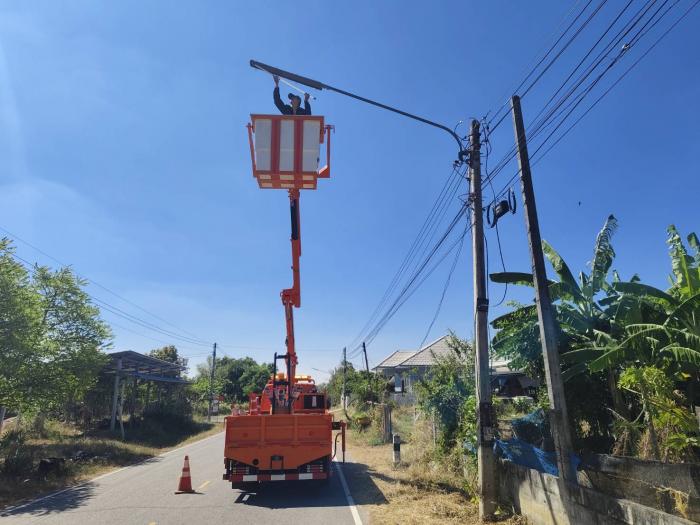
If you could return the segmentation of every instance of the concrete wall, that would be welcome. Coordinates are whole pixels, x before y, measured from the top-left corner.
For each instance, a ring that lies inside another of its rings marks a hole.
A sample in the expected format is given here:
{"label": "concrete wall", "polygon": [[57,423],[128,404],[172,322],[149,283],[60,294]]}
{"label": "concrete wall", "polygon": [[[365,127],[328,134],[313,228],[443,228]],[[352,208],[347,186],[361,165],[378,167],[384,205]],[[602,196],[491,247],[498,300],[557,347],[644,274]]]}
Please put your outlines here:
{"label": "concrete wall", "polygon": [[624,498],[669,513],[684,517],[695,522],[700,522],[700,464],[672,464],[655,461],[599,454],[594,454],[584,458],[583,471],[579,473],[580,482],[588,487],[617,498]]}
{"label": "concrete wall", "polygon": [[502,504],[512,506],[516,512],[526,517],[532,525],[632,525],[636,524],[655,525],[690,525],[694,522],[653,509],[632,501],[610,497],[588,487],[565,485],[559,478],[506,461],[498,460],[499,498]]}

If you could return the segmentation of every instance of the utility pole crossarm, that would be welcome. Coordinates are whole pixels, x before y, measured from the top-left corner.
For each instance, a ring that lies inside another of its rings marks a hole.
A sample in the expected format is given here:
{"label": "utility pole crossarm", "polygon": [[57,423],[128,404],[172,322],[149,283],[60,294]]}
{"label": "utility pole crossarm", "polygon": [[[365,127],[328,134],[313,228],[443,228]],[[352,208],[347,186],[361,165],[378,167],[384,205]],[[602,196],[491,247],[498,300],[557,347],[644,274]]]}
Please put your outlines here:
{"label": "utility pole crossarm", "polygon": [[384,109],[404,116],[443,130],[449,133],[458,142],[458,153],[460,162],[465,160],[467,153],[461,139],[454,130],[446,126],[427,119],[358,95],[303,76],[280,69],[254,60],[250,60],[250,65],[254,68],[318,90],[326,89]]}

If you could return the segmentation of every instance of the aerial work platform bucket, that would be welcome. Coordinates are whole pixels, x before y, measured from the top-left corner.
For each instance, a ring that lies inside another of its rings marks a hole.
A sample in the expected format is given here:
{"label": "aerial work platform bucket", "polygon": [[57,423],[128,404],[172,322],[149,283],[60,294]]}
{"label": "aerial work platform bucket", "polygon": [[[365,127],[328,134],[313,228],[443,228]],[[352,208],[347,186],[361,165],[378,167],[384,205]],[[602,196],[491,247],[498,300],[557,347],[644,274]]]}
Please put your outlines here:
{"label": "aerial work platform bucket", "polygon": [[[317,178],[328,178],[330,174],[330,133],[332,126],[324,124],[324,118],[320,116],[292,115],[268,115],[252,114],[248,129],[253,173],[261,189],[317,189]],[[326,165],[319,169],[321,144],[326,143]]]}

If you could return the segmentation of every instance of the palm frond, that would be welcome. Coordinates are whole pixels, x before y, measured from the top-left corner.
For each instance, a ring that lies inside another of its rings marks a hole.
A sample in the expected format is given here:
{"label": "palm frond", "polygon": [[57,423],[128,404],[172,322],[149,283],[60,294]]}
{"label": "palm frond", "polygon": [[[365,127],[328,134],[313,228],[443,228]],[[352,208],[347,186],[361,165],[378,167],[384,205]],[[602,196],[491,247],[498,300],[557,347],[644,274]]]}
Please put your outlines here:
{"label": "palm frond", "polygon": [[700,241],[695,233],[691,232],[687,237],[688,243],[695,253],[694,252],[694,256],[695,265],[700,268]]}
{"label": "palm frond", "polygon": [[615,252],[612,245],[611,240],[618,227],[618,220],[611,214],[607,219],[601,231],[599,232],[594,245],[594,254],[591,263],[591,275],[590,282],[593,295],[602,288],[615,256]]}
{"label": "palm frond", "polygon": [[536,305],[530,305],[519,308],[501,316],[491,321],[491,326],[497,329],[501,329],[509,325],[520,321],[532,319],[536,319]]}
{"label": "palm frond", "polygon": [[586,363],[578,363],[569,367],[562,371],[562,379],[565,383],[576,376],[586,372],[587,368]]}
{"label": "palm frond", "polygon": [[674,225],[670,225],[667,230],[669,236],[667,242],[670,247],[670,254],[673,274],[675,278],[674,287],[683,295],[691,295],[697,292],[700,287],[700,281],[694,259],[689,255],[677,230]]}
{"label": "palm frond", "polygon": [[665,292],[657,288],[637,282],[618,282],[613,284],[613,289],[619,292],[641,296],[646,296],[662,300],[672,306],[678,305],[678,300]]}
{"label": "palm frond", "polygon": [[555,272],[559,277],[561,282],[566,283],[571,289],[576,298],[580,300],[584,299],[582,295],[581,290],[572,273],[568,266],[563,259],[554,249],[550,244],[543,240],[542,243],[542,248],[545,255],[551,264]]}
{"label": "palm frond", "polygon": [[700,293],[697,293],[684,301],[673,311],[669,314],[667,319],[664,324],[666,326],[678,327],[680,325],[687,328],[696,330],[700,329]]}
{"label": "palm frond", "polygon": [[682,346],[675,343],[672,343],[660,349],[659,353],[667,353],[672,355],[675,361],[682,363],[690,364],[696,367],[700,367],[700,351],[696,348],[691,348]]}

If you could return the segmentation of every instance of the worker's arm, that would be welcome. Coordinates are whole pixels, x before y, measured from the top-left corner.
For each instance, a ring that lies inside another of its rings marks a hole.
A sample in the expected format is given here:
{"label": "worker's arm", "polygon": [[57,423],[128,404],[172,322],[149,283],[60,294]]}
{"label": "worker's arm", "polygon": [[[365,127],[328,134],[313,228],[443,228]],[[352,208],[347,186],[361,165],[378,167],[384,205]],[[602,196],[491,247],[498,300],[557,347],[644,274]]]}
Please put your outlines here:
{"label": "worker's arm", "polygon": [[311,115],[311,106],[309,102],[309,97],[310,97],[308,93],[305,93],[304,100],[304,114],[307,115]]}
{"label": "worker's arm", "polygon": [[286,106],[280,98],[279,87],[276,86],[273,91],[273,96],[274,102],[279,111],[283,114],[287,114]]}

